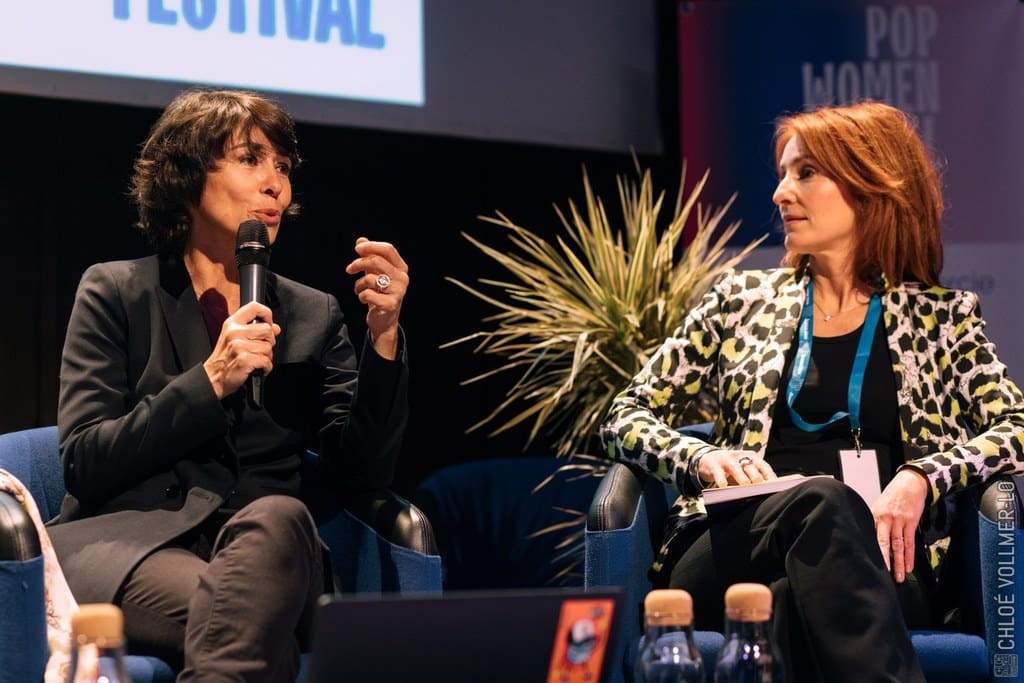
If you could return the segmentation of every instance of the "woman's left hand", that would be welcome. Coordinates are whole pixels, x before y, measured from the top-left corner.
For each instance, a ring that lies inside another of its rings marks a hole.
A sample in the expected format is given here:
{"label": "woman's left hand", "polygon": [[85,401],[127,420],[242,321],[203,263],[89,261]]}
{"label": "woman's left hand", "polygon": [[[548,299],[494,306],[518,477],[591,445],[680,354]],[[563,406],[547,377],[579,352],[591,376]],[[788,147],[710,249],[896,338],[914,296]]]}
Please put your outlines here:
{"label": "woman's left hand", "polygon": [[397,354],[399,335],[399,316],[403,300],[409,285],[408,267],[392,243],[372,241],[364,237],[356,239],[355,249],[357,256],[346,268],[347,274],[364,273],[355,282],[355,292],[360,301],[368,306],[366,321],[373,345],[378,354],[385,358],[393,360]]}
{"label": "woman's left hand", "polygon": [[906,574],[913,571],[916,547],[916,533],[926,502],[928,482],[924,475],[911,469],[903,469],[897,473],[870,507],[875,523],[876,537],[887,568],[892,572],[896,582],[901,583],[905,580]]}

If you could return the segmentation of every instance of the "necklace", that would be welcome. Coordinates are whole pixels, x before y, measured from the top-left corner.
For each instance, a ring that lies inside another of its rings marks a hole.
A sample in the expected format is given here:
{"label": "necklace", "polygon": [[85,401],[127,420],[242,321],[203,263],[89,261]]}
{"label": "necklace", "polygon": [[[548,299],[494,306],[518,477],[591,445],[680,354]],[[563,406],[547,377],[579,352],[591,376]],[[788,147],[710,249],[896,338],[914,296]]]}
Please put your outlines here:
{"label": "necklace", "polygon": [[866,304],[856,300],[853,305],[840,310],[833,314],[829,314],[822,308],[817,300],[813,302],[823,316],[823,321],[828,322],[838,316],[862,306]]}

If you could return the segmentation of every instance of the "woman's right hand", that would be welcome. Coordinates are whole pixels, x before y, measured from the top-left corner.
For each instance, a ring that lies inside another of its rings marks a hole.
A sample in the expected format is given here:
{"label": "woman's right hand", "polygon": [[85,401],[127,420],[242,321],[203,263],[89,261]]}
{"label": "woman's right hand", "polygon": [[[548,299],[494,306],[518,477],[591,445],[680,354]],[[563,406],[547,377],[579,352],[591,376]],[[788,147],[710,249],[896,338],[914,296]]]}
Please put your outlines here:
{"label": "woman's right hand", "polygon": [[222,399],[238,390],[255,370],[262,370],[265,375],[272,371],[273,348],[281,331],[281,327],[273,322],[271,308],[257,302],[250,302],[240,308],[225,320],[213,351],[203,365],[218,399]]}
{"label": "woman's right hand", "polygon": [[755,452],[742,450],[717,449],[703,452],[698,464],[697,472],[701,482],[708,486],[713,485],[719,488],[734,484],[743,485],[761,482],[778,478],[772,467]]}

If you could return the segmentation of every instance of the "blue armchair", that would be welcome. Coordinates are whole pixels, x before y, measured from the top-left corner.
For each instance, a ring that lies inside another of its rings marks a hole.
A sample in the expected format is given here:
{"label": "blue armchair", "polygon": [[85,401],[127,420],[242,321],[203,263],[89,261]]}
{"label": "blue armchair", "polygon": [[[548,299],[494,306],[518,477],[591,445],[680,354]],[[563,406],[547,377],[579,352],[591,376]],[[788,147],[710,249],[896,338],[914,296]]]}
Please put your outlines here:
{"label": "blue armchair", "polygon": [[443,467],[422,481],[413,495],[413,501],[430,518],[443,561],[445,590],[490,590],[582,585],[582,567],[579,541],[572,538],[582,530],[575,512],[586,512],[599,482],[596,478],[564,469],[568,462],[562,458],[521,456],[468,461]]}
{"label": "blue armchair", "polygon": [[[348,495],[339,500],[325,490],[312,490],[313,515],[318,521],[320,534],[331,548],[345,550],[331,554],[337,581],[341,592],[441,592],[441,565],[430,524],[419,510],[389,490]],[[42,557],[34,527],[16,500],[0,491],[0,615],[0,683],[40,682],[48,653],[44,610]],[[0,468],[11,472],[30,490],[45,522],[57,514],[65,494],[55,426],[0,434]],[[173,681],[176,673],[164,662],[153,657],[128,656],[130,678],[137,683]],[[316,468],[316,457],[312,453],[304,467]],[[321,479],[310,475],[303,479],[316,487]]]}
{"label": "blue armchair", "polygon": [[[1024,680],[1021,655],[1024,650],[1024,588],[1024,516],[1014,480],[1003,478],[991,483],[972,505],[969,522],[963,526],[963,593],[960,600],[964,624],[974,632],[912,631],[911,637],[929,683],[980,683]],[[666,485],[624,465],[614,464],[604,477],[589,508],[585,540],[585,587],[622,586],[629,611],[624,620],[612,680],[616,683],[631,681],[636,646],[641,633],[640,606],[651,586],[646,574],[661,540],[664,519],[678,494]],[[721,633],[699,631],[695,636],[705,662],[713,664],[722,641]]]}

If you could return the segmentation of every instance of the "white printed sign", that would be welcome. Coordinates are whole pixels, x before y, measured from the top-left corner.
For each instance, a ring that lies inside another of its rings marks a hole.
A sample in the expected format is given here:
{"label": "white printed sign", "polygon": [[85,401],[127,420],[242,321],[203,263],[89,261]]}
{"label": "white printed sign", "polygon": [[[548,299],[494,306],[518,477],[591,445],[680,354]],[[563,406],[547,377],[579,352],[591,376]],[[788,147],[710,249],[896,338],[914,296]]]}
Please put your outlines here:
{"label": "white printed sign", "polygon": [[4,3],[0,25],[0,64],[25,67],[131,77],[247,87],[309,95],[357,99],[419,106],[424,103],[424,85],[422,0],[62,0],[47,2],[23,1]]}

